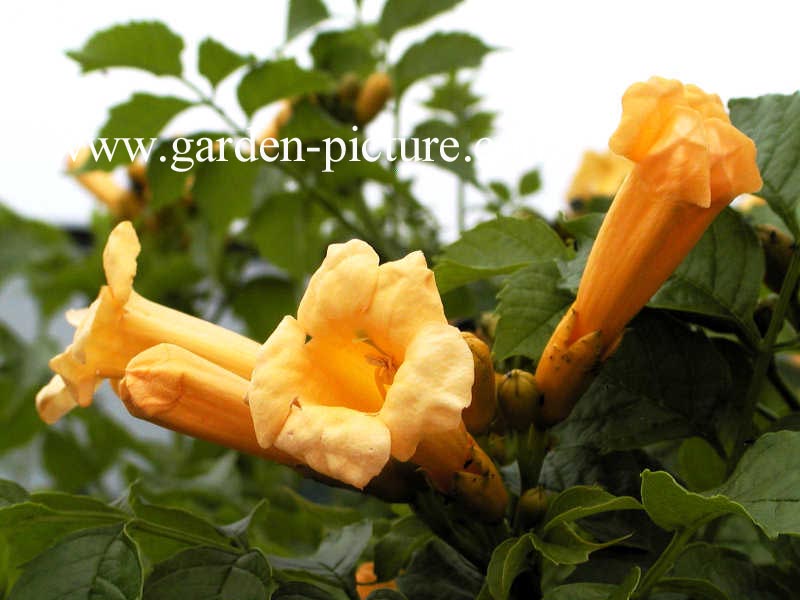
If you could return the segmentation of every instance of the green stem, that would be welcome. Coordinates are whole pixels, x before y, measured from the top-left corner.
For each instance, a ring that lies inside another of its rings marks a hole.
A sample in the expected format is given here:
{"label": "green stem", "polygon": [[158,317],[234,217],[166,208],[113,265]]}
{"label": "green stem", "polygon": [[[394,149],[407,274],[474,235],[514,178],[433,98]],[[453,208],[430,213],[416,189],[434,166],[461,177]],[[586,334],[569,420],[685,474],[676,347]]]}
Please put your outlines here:
{"label": "green stem", "polygon": [[753,369],[753,373],[745,399],[745,404],[735,444],[733,448],[728,466],[728,472],[732,472],[745,450],[748,440],[752,433],[752,423],[758,400],[774,354],[774,348],[777,337],[783,327],[785,315],[800,277],[800,251],[795,249],[782,285],[779,297],[774,309],[766,334],[760,345]]}
{"label": "green stem", "polygon": [[457,199],[456,197],[457,205],[457,226],[459,235],[465,231],[466,227],[466,186],[464,181],[459,178],[457,185]]}
{"label": "green stem", "polygon": [[238,135],[242,137],[248,137],[247,128],[239,125],[218,105],[195,84],[189,80],[183,77],[177,78],[187,87],[196,94],[201,104],[207,106],[212,110]]}
{"label": "green stem", "polygon": [[676,531],[671,541],[653,565],[649,568],[633,596],[635,600],[646,599],[653,588],[664,575],[670,570],[688,542],[689,542],[701,524],[681,531]]}

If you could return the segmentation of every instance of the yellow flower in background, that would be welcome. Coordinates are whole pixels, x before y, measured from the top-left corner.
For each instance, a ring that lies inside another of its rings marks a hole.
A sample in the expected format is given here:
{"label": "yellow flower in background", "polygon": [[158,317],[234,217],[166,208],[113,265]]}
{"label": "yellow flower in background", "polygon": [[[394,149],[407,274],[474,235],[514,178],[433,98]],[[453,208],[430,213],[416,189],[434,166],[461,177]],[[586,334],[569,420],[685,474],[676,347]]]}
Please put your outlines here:
{"label": "yellow flower in background", "polygon": [[72,407],[62,392],[65,388],[76,404],[86,406],[90,404],[96,387],[105,379],[119,380],[124,374],[127,364],[136,354],[159,343],[171,343],[187,349],[242,377],[249,378],[259,347],[258,343],[224,328],[147,300],[132,290],[140,246],[133,226],[126,221],[117,225],[110,235],[103,253],[103,265],[107,282],[89,308],[67,313],[68,320],[77,328],[72,342],[62,353],[50,360],[50,368],[61,378],[50,382],[37,398],[37,406],[43,419],[51,423]]}
{"label": "yellow flower in background", "polygon": [[379,583],[374,567],[374,562],[364,562],[359,565],[355,574],[355,579],[357,588],[357,592],[361,600],[366,599],[374,590],[385,589],[396,590],[397,586],[394,580]]}
{"label": "yellow flower in background", "polygon": [[575,204],[589,202],[594,198],[601,197],[611,198],[616,194],[620,186],[633,167],[633,163],[626,158],[608,151],[598,152],[592,150],[584,152],[578,169],[574,176],[567,194],[567,199],[576,211]]}
{"label": "yellow flower in background", "polygon": [[274,446],[305,461],[311,468],[359,488],[375,477],[392,457],[404,462],[410,460],[422,440],[456,431],[462,426],[461,413],[470,403],[474,369],[472,354],[457,329],[447,324],[433,275],[420,252],[379,266],[378,256],[366,243],[357,240],[330,246],[325,260],[310,281],[295,318],[286,316],[260,350],[248,397],[259,442],[264,447]]}
{"label": "yellow flower in background", "polygon": [[[100,170],[80,172],[80,168],[90,157],[90,148],[82,148],[75,158],[67,157],[67,169],[84,188],[88,191],[99,201],[106,206],[113,216],[120,219],[132,218],[140,214],[145,199],[133,190],[126,188],[119,184],[112,173]],[[129,168],[129,175],[133,181],[140,185],[144,177],[144,165],[140,163],[133,163]]]}
{"label": "yellow flower in background", "polygon": [[565,418],[591,379],[591,371],[598,361],[610,355],[619,343],[624,327],[679,265],[717,215],[739,194],[757,191],[762,184],[755,159],[755,143],[732,125],[718,96],[707,94],[695,86],[655,77],[646,82],[633,84],[623,96],[623,113],[619,127],[609,140],[610,149],[635,163],[610,208],[591,251],[575,302],[559,324],[537,365],[536,382],[543,397],[542,416],[549,424]]}

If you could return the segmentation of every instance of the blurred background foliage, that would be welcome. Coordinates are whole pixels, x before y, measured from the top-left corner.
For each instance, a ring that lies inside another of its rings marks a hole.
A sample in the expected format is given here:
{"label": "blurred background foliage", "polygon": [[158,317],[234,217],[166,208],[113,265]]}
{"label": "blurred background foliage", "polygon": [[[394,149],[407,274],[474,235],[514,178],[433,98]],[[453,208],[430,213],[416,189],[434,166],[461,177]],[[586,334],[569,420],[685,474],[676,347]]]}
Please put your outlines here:
{"label": "blurred background foliage", "polygon": [[[61,569],[76,548],[115,547],[117,597],[136,598],[143,579],[145,598],[173,598],[182,592],[180,577],[203,565],[196,597],[358,598],[353,573],[358,563],[372,558],[380,581],[395,579],[408,598],[527,598],[545,590],[554,598],[628,598],[637,582],[636,568],[651,564],[667,545],[668,536],[641,513],[624,510],[625,519],[586,520],[540,553],[573,551],[562,565],[506,543],[528,542],[519,521],[489,526],[466,520],[439,498],[421,498],[415,510],[314,483],[285,468],[134,421],[106,388],[90,410],[75,410],[55,427],[45,427],[36,416],[32,396],[49,378],[47,362],[67,338],[62,309],[86,305],[103,283],[100,252],[109,231],[120,219],[132,219],[142,243],[135,288],[147,298],[232,328],[263,342],[283,315],[294,314],[306,283],[330,243],[361,237],[388,261],[420,248],[433,264],[448,318],[492,341],[498,372],[532,365],[572,298],[603,213],[629,166],[603,155],[587,155],[568,196],[567,214],[549,223],[536,214],[535,197],[541,181],[535,168],[508,182],[479,177],[477,141],[492,136],[495,113],[474,90],[473,81],[493,43],[464,32],[440,32],[409,42],[392,64],[386,60],[396,36],[455,6],[459,0],[387,0],[377,22],[363,22],[356,0],[350,26],[331,30],[323,0],[290,0],[285,40],[269,57],[240,54],[210,37],[187,49],[178,33],[157,22],[127,22],[99,32],[69,54],[85,72],[128,67],[184,82],[186,95],[165,97],[132,90],[130,99],[111,108],[96,137],[157,137],[180,112],[200,106],[213,109],[228,128],[186,133],[190,138],[247,136],[255,112],[271,104],[276,112],[260,137],[299,138],[310,147],[329,137],[365,139],[377,114],[390,117],[395,137],[455,137],[466,152],[456,162],[434,161],[428,166],[450,173],[460,239],[446,246],[429,207],[443,198],[430,198],[388,160],[338,163],[326,174],[321,155],[305,154],[306,162],[198,162],[183,173],[171,169],[171,138],[161,139],[146,164],[117,151],[114,160],[83,158],[71,163],[69,174],[98,199],[98,208],[87,227],[65,228],[23,218],[0,205],[0,307],[0,474],[29,488],[60,490],[30,494],[16,483],[0,482],[0,597],[41,599],[69,593]],[[479,440],[502,466],[515,500],[534,482],[553,494],[574,486],[601,485],[612,494],[639,497],[642,469],[668,469],[692,492],[716,488],[727,476],[725,460],[737,435],[750,362],[772,310],[791,252],[794,217],[777,214],[760,199],[751,199],[743,212],[727,209],[639,318],[572,417],[554,431],[558,444],[532,483],[517,462],[516,435],[495,429]],[[686,579],[710,578],[723,596],[699,583],[669,597],[780,597],[800,580],[795,537],[770,541],[741,514],[708,528],[703,539],[678,565]],[[774,363],[755,418],[759,431],[797,429],[795,389],[800,380],[794,355],[785,354]],[[428,91],[424,119],[412,124],[403,120],[406,92],[418,84]],[[237,79],[238,110],[218,104],[214,90],[225,78]],[[285,53],[286,42],[310,29],[310,64]],[[795,293],[782,341],[790,351],[800,316]],[[71,575],[76,582],[104,568],[77,562]],[[185,73],[180,53],[198,52],[198,73]],[[483,203],[467,206],[465,189],[478,189]],[[588,582],[585,587],[556,595],[563,582]],[[697,573],[699,564],[715,565],[718,574]],[[403,598],[398,592],[382,591],[372,598]],[[771,231],[790,237],[782,247]],[[738,574],[734,586],[724,574]]]}

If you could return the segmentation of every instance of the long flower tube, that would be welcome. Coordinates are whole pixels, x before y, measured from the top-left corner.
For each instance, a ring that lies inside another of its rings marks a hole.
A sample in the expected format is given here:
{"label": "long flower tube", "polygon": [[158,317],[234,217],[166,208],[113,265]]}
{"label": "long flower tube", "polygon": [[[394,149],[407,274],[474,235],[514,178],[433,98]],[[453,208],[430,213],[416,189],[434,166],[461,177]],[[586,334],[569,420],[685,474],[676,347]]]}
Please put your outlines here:
{"label": "long flower tube", "polygon": [[[465,430],[461,412],[470,404],[474,373],[473,354],[457,329],[447,324],[433,276],[420,252],[379,266],[378,255],[365,243],[357,240],[330,246],[325,260],[311,279],[295,318],[286,316],[261,349],[253,375],[248,397],[259,444],[265,448],[275,448],[304,460],[312,469],[358,488],[364,487],[393,459],[418,465],[442,492],[463,497],[465,503],[489,519],[498,519],[507,504],[507,495],[495,467]],[[466,473],[470,483],[461,483]]]}
{"label": "long flower tube", "polygon": [[133,286],[140,244],[131,223],[126,221],[117,225],[111,233],[103,253],[103,265],[107,282],[89,308],[76,311],[68,311],[67,318],[76,328],[72,344],[50,361],[50,366],[57,376],[37,395],[37,406],[43,419],[51,424],[76,405],[88,406],[98,385],[105,379],[117,380],[123,376],[128,362],[141,351],[161,343],[171,343],[184,348],[244,378],[250,377],[260,345],[256,342],[222,327],[148,300],[135,292]]}
{"label": "long flower tube", "polygon": [[616,196],[594,243],[574,302],[554,332],[537,365],[536,380],[541,396],[543,423],[550,424],[563,420],[591,381],[596,365],[613,353],[621,339],[625,326],[680,264],[718,214],[739,194],[757,191],[762,183],[755,160],[756,152],[754,142],[734,127],[718,96],[707,94],[695,86],[656,77],[631,86],[623,96],[621,123],[608,144],[613,151],[633,161],[634,166]]}

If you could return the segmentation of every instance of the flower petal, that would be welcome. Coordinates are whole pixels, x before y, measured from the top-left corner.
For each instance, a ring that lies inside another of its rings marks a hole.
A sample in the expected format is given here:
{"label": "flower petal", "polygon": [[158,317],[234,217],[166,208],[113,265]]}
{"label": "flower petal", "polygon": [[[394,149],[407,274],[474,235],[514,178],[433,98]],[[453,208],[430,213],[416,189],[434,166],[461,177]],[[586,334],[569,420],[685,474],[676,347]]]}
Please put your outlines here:
{"label": "flower petal", "polygon": [[433,272],[428,268],[423,253],[416,250],[402,259],[386,263],[380,266],[375,294],[365,322],[367,335],[381,349],[391,354],[396,363],[402,362],[405,349],[413,340],[422,326],[429,323],[445,324],[446,320],[441,299],[437,289]]}
{"label": "flower petal", "polygon": [[137,266],[137,258],[141,248],[137,235],[130,221],[123,221],[116,226],[110,234],[103,252],[103,266],[108,284],[115,299],[122,304],[126,302],[132,290],[133,280],[136,274]]}
{"label": "flower petal", "polygon": [[457,428],[461,421],[461,412],[471,403],[471,389],[474,377],[474,367],[471,351],[457,329],[443,323],[431,323],[421,328],[406,350],[405,359],[398,369],[379,415],[391,433],[392,455],[399,460],[406,461],[413,455],[419,443],[426,435],[449,431]]}
{"label": "flower petal", "polygon": [[316,471],[361,489],[373,478],[379,474],[390,458],[390,434],[386,426],[379,418],[342,407],[338,407],[294,404],[275,442],[275,447],[301,460]]}
{"label": "flower petal", "polygon": [[62,417],[75,407],[77,403],[67,387],[63,379],[58,375],[54,375],[48,383],[37,393],[35,402],[37,411],[41,419],[50,426],[55,423]]}
{"label": "flower petal", "polygon": [[372,303],[378,276],[379,257],[369,245],[359,240],[352,240],[343,244],[333,244],[329,246],[326,257],[320,267],[313,275],[298,308],[298,320],[305,332],[312,336],[353,338],[357,320],[366,312]]}
{"label": "flower petal", "polygon": [[727,122],[717,119],[710,119],[705,123],[711,158],[710,173],[712,196],[712,202],[721,201],[728,203],[733,198],[745,192],[759,191],[763,183],[756,162],[756,149],[754,141]]}

